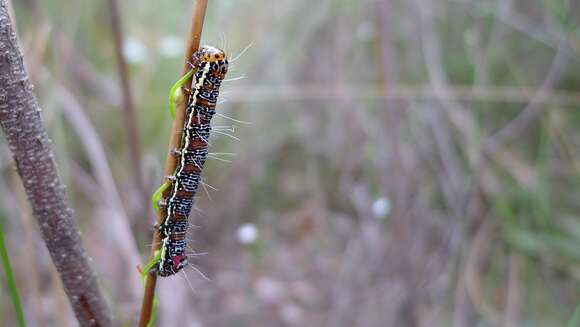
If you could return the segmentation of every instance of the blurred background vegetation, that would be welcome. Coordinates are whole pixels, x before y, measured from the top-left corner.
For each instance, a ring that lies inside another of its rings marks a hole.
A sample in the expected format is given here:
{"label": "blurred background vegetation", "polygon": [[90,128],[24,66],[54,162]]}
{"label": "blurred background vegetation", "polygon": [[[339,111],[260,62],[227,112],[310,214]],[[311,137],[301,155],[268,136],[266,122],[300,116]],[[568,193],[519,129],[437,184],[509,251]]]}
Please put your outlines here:
{"label": "blurred background vegetation", "polygon": [[[250,125],[217,116],[216,126],[234,125],[237,139],[214,133],[210,151],[238,154],[228,163],[210,159],[203,174],[210,187],[198,194],[190,244],[197,253],[185,275],[159,282],[159,326],[566,326],[580,302],[580,219],[580,101],[580,4],[573,0],[277,0],[210,0],[202,42],[224,48],[233,57],[241,53],[227,77],[235,79],[224,84],[219,112]],[[190,1],[119,1],[125,53],[136,114],[141,158],[131,158],[108,1],[13,0],[16,25],[29,69],[85,244],[119,325],[136,323],[142,289],[136,267],[147,261],[154,218],[147,198],[160,184],[171,124],[167,109],[167,93],[181,70],[191,7]],[[1,141],[0,215],[28,321],[33,326],[70,326],[75,321],[31,216],[6,145]],[[16,321],[7,296],[0,296],[1,325],[12,325]]]}

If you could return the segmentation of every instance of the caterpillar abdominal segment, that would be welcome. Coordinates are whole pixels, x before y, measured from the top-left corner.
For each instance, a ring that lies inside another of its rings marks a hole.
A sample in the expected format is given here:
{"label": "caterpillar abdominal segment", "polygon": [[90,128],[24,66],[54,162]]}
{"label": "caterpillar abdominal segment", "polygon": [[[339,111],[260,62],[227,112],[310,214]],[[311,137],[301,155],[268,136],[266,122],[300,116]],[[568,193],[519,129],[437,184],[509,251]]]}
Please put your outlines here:
{"label": "caterpillar abdominal segment", "polygon": [[[220,87],[228,68],[228,60],[223,51],[211,46],[202,46],[192,57],[192,67],[196,70],[193,75],[192,89],[188,100],[180,146],[172,152],[177,158],[177,163],[175,171],[154,195],[154,206],[163,212],[163,220],[157,227],[161,240],[160,258],[154,269],[159,276],[172,276],[188,265],[185,238],[188,225],[188,217],[192,208],[196,191],[201,183],[201,173],[208,154],[208,142],[211,130],[211,120],[214,114]],[[183,83],[183,77],[178,83]],[[164,199],[159,199],[164,195]],[[175,86],[172,91],[176,90]]]}

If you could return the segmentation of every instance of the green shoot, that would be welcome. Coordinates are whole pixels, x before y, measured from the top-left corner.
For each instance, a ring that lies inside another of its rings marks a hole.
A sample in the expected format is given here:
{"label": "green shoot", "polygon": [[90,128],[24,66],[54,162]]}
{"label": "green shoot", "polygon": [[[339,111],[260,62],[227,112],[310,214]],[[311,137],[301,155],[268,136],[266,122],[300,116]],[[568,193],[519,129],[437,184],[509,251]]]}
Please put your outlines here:
{"label": "green shoot", "polygon": [[162,195],[167,189],[171,184],[170,182],[166,182],[157,189],[154,193],[152,197],[152,203],[153,207],[157,212],[159,209],[159,207],[158,202]]}
{"label": "green shoot", "polygon": [[2,224],[0,224],[0,255],[10,293],[11,298],[14,308],[15,313],[20,327],[25,327],[26,323],[19,295],[11,265],[10,260],[6,246],[4,238],[4,234]]}
{"label": "green shoot", "polygon": [[190,79],[193,74],[193,70],[189,70],[185,75],[174,84],[170,90],[169,97],[169,110],[172,117],[173,118],[175,118],[175,105],[178,101],[182,101],[182,99],[178,99],[179,96],[183,96],[183,93],[181,91],[181,87]]}

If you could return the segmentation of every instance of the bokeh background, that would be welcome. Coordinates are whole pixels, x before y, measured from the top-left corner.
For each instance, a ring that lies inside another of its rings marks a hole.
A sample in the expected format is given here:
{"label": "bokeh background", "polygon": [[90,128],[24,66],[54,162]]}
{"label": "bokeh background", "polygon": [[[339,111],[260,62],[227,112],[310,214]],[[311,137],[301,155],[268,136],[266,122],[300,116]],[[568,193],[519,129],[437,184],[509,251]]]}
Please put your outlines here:
{"label": "bokeh background", "polygon": [[[212,135],[211,149],[219,159],[209,161],[203,173],[207,187],[199,192],[191,219],[192,266],[179,276],[158,283],[160,326],[566,326],[580,302],[580,77],[580,4],[573,0],[239,0],[210,1],[202,41],[225,49],[235,61],[224,86],[218,111],[240,122],[219,116],[214,123],[224,133]],[[127,94],[122,88],[112,26],[110,1],[19,0],[11,3],[25,58],[83,239],[119,326],[135,325],[143,289],[136,267],[148,261],[154,216],[147,199],[160,184],[171,124],[166,102],[169,88],[179,77],[192,4],[185,0],[117,2],[136,129],[127,118]],[[1,140],[0,215],[30,326],[75,326],[74,318],[31,214],[5,142]],[[15,324],[8,296],[0,296],[1,326]]]}

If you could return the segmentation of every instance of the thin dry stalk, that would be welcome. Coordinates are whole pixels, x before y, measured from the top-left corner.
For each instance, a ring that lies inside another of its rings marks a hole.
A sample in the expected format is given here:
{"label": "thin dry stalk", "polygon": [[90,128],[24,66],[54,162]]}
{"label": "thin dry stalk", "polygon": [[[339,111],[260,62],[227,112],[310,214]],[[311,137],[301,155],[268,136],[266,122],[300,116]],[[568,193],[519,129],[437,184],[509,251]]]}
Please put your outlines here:
{"label": "thin dry stalk", "polygon": [[32,92],[32,86],[24,66],[23,59],[16,35],[9,18],[5,0],[0,0],[0,125],[6,137],[19,174],[21,178],[35,218],[40,226],[41,233],[77,318],[81,326],[112,326],[111,315],[89,263],[89,258],[82,246],[81,239],[73,218],[71,209],[66,198],[65,187],[58,173],[47,132],[43,126],[37,101]]}
{"label": "thin dry stalk", "polygon": [[103,227],[106,233],[115,241],[113,246],[120,254],[121,261],[125,263],[124,270],[128,275],[126,285],[130,290],[132,296],[138,298],[141,283],[134,272],[134,268],[139,254],[134,237],[132,236],[126,213],[112,174],[103,145],[94,127],[86,115],[84,110],[78,100],[59,82],[52,77],[46,69],[41,72],[55,85],[54,92],[61,101],[63,113],[73,128],[85,151],[96,180],[99,191],[93,194],[101,194],[100,204],[96,206],[100,209],[110,211],[108,223]]}
{"label": "thin dry stalk", "polygon": [[501,315],[496,308],[486,301],[484,291],[482,276],[484,270],[484,266],[486,258],[490,253],[493,242],[493,236],[495,232],[493,223],[485,219],[478,229],[474,237],[468,253],[465,265],[465,275],[466,289],[471,302],[479,313],[494,326],[498,326],[502,325]]}
{"label": "thin dry stalk", "polygon": [[509,257],[509,275],[507,287],[507,295],[505,312],[504,323],[504,327],[517,327],[519,324],[521,307],[522,305],[522,283],[521,278],[522,260],[521,256],[516,253],[511,253]]}
{"label": "thin dry stalk", "polygon": [[[208,0],[197,0],[193,8],[190,33],[188,38],[188,42],[185,55],[185,63],[182,71],[182,75],[186,74],[190,68],[189,63],[194,52],[199,48],[204,19]],[[171,150],[180,146],[183,125],[185,117],[186,101],[182,101],[176,105],[176,112],[172,127],[169,145],[168,146],[168,154],[165,165],[164,174],[168,175],[172,174],[176,166],[176,157],[170,155]],[[145,291],[143,299],[139,324],[140,327],[146,327],[151,317],[156,283],[156,276],[153,274],[148,274],[146,280]],[[151,258],[155,257],[155,253],[159,248],[160,241],[159,233],[154,232],[153,237],[151,254]],[[157,222],[161,223],[163,218],[162,213],[157,211]],[[191,79],[184,84],[185,87],[191,87]]]}
{"label": "thin dry stalk", "polygon": [[131,164],[133,168],[132,171],[134,175],[135,185],[140,195],[143,206],[139,212],[148,212],[148,206],[144,205],[147,203],[147,193],[145,189],[142,176],[141,161],[141,148],[140,146],[133,99],[129,76],[127,63],[123,51],[123,35],[121,19],[119,11],[119,5],[117,0],[109,0],[109,5],[111,17],[112,29],[115,46],[115,53],[117,60],[118,71],[121,79],[122,97],[122,109],[124,116],[124,122],[127,141],[129,149]]}

